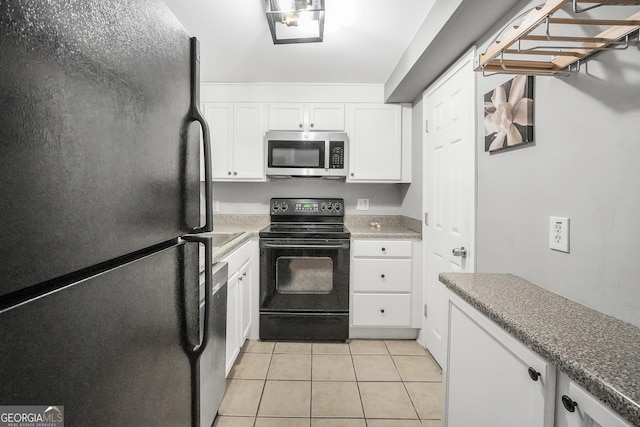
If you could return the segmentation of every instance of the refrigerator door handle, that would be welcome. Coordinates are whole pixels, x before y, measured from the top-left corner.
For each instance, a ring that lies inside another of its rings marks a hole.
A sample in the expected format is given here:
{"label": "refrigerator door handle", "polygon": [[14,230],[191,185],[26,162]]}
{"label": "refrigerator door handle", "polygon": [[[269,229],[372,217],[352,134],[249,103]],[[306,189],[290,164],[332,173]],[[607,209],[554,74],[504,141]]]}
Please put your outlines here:
{"label": "refrigerator door handle", "polygon": [[[204,310],[204,322],[205,328],[209,323],[211,302],[213,274],[212,273],[212,255],[213,247],[211,238],[192,235],[186,235],[181,238],[188,242],[200,243],[204,244],[205,250],[205,268],[204,272],[205,276],[205,287]],[[207,346],[208,340],[208,334],[204,332],[202,340],[195,344],[187,341],[186,348],[189,357],[196,359],[200,356]],[[185,331],[184,337],[188,336],[187,331]],[[186,328],[187,322],[183,322]],[[198,282],[196,285],[199,288]]]}
{"label": "refrigerator door handle", "polygon": [[204,233],[213,231],[213,213],[212,200],[213,196],[212,189],[212,164],[210,134],[209,127],[199,109],[200,67],[200,58],[199,43],[196,37],[191,37],[191,93],[190,120],[200,122],[202,130],[205,182],[205,225],[195,228],[191,233]]}
{"label": "refrigerator door handle", "polygon": [[[187,242],[202,243],[205,247],[205,288],[204,311],[204,331],[202,339],[198,343],[194,344],[189,341],[188,336],[186,315],[186,305],[182,311],[184,315],[183,323],[184,331],[185,349],[189,358],[191,367],[191,393],[192,397],[191,402],[192,427],[200,427],[200,401],[201,397],[200,388],[200,357],[206,348],[208,343],[208,327],[211,314],[212,283],[213,279],[212,269],[213,271],[212,261],[213,247],[211,238],[190,235],[186,235],[181,238]],[[196,281],[196,286],[199,290],[199,281]],[[199,311],[199,304],[197,304],[198,309]]]}

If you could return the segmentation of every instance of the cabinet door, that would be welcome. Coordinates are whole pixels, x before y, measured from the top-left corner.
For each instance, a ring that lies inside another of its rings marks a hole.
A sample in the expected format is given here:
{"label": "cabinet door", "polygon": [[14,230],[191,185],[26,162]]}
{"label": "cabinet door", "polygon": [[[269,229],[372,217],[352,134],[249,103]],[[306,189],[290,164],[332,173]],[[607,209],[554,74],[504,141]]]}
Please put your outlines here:
{"label": "cabinet door", "polygon": [[[535,427],[552,426],[555,388],[555,368],[527,348],[463,301],[457,302],[452,298],[449,307],[449,354],[447,380],[447,395],[446,410],[447,426],[454,427],[479,426],[510,427],[514,426]],[[541,374],[535,381],[530,377],[529,368]]]}
{"label": "cabinet door", "polygon": [[592,395],[570,379],[568,381],[568,391],[565,396],[566,396],[576,403],[574,412],[568,412],[563,405],[562,400],[562,396],[558,396],[558,406],[557,411],[562,411],[561,417],[564,416],[568,427],[631,427],[631,424],[624,420]]}
{"label": "cabinet door", "polygon": [[265,180],[264,161],[264,108],[263,104],[234,104],[233,164],[232,177],[238,179]]}
{"label": "cabinet door", "polygon": [[349,127],[350,145],[349,149],[350,163],[350,173],[348,178],[349,182],[392,182],[401,180],[402,144],[402,116],[401,107],[396,105],[365,105],[353,105],[349,107]]}
{"label": "cabinet door", "polygon": [[[233,158],[231,149],[233,142],[233,104],[208,103],[204,103],[204,116],[209,126],[212,149],[212,173],[213,179],[228,178],[232,175],[232,164]],[[201,179],[204,180],[204,168],[201,166]]]}
{"label": "cabinet door", "polygon": [[252,316],[253,312],[252,307],[252,303],[253,299],[252,294],[252,259],[249,259],[242,267],[240,270],[240,277],[239,277],[241,288],[242,311],[241,334],[241,344],[248,337],[252,324]]}
{"label": "cabinet door", "polygon": [[344,131],[345,127],[345,113],[343,104],[309,104],[309,130],[318,131]]}
{"label": "cabinet door", "polygon": [[239,273],[235,272],[228,280],[227,293],[227,309],[226,344],[226,366],[225,375],[228,375],[239,353],[240,347],[240,319],[241,313],[240,298]]}
{"label": "cabinet door", "polygon": [[286,103],[282,104],[269,104],[269,113],[268,126],[269,130],[293,131],[302,130],[304,125],[304,105],[297,103]]}

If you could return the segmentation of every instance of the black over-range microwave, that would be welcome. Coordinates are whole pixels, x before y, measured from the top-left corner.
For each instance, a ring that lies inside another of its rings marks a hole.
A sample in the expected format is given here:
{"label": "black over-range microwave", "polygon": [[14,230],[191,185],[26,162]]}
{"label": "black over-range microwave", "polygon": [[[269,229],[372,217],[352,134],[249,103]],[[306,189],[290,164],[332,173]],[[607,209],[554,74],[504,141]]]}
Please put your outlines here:
{"label": "black over-range microwave", "polygon": [[267,163],[266,168],[266,175],[273,178],[280,177],[314,177],[334,179],[343,179],[347,176],[348,154],[348,135],[343,132],[302,132],[268,131],[265,136],[266,156]]}

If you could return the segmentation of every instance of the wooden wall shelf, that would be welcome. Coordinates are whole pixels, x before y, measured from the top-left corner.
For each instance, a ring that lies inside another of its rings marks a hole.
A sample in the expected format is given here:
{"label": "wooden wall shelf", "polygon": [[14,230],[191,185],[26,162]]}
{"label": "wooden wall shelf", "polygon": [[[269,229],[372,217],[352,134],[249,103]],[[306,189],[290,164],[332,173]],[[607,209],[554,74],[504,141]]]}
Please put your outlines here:
{"label": "wooden wall shelf", "polygon": [[[499,73],[506,74],[549,75],[566,74],[578,70],[581,62],[598,51],[607,49],[624,48],[630,45],[637,45],[640,31],[640,10],[625,19],[599,19],[552,16],[567,4],[572,4],[574,15],[599,7],[616,5],[629,6],[640,6],[640,0],[548,0],[543,5],[537,6],[521,15],[517,19],[523,18],[518,25],[509,25],[488,47],[476,60],[475,71],[491,74]],[[566,30],[566,25],[595,26],[605,26],[610,27],[593,37],[558,34],[559,31]],[[593,4],[582,8],[581,3]],[[531,34],[537,29],[537,34]]]}

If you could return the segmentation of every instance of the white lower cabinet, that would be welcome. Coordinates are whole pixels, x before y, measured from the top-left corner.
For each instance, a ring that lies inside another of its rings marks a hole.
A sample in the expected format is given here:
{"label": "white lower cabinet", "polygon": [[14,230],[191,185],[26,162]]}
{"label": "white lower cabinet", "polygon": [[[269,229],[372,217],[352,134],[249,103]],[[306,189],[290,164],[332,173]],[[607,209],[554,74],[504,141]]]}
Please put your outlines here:
{"label": "white lower cabinet", "polygon": [[556,373],[555,366],[540,357],[456,295],[449,293],[448,371],[445,375],[446,387],[445,420],[448,427],[488,426],[497,427],[541,427],[554,425],[554,404]]}
{"label": "white lower cabinet", "polygon": [[351,326],[357,328],[416,328],[415,313],[419,299],[419,277],[419,267],[414,260],[414,241],[408,240],[389,240],[353,239],[352,245],[351,320]]}
{"label": "white lower cabinet", "polygon": [[239,284],[238,275],[237,271],[234,275],[230,275],[227,287],[227,314],[226,337],[226,353],[225,376],[228,374],[239,353],[241,347],[240,340],[240,326],[239,322],[240,304],[240,291]]}
{"label": "white lower cabinet", "polygon": [[228,263],[227,307],[226,366],[227,376],[253,326],[254,316],[253,302],[254,298],[253,267],[253,246],[258,244],[254,241],[248,241],[226,257],[221,260]]}
{"label": "white lower cabinet", "polygon": [[556,405],[556,427],[631,427],[632,425],[618,415],[596,398],[569,378],[565,373],[559,373],[557,382]]}
{"label": "white lower cabinet", "polygon": [[363,294],[359,293],[354,295],[353,308],[353,324],[357,326],[380,326],[409,327],[411,319],[411,296],[408,294],[391,294],[387,295],[375,294]]}
{"label": "white lower cabinet", "polygon": [[244,343],[248,336],[252,325],[253,316],[252,307],[252,295],[253,291],[252,286],[253,286],[252,279],[252,259],[248,259],[241,268],[239,272],[239,277],[241,297],[242,306],[241,309],[242,316],[241,325],[241,339]]}

